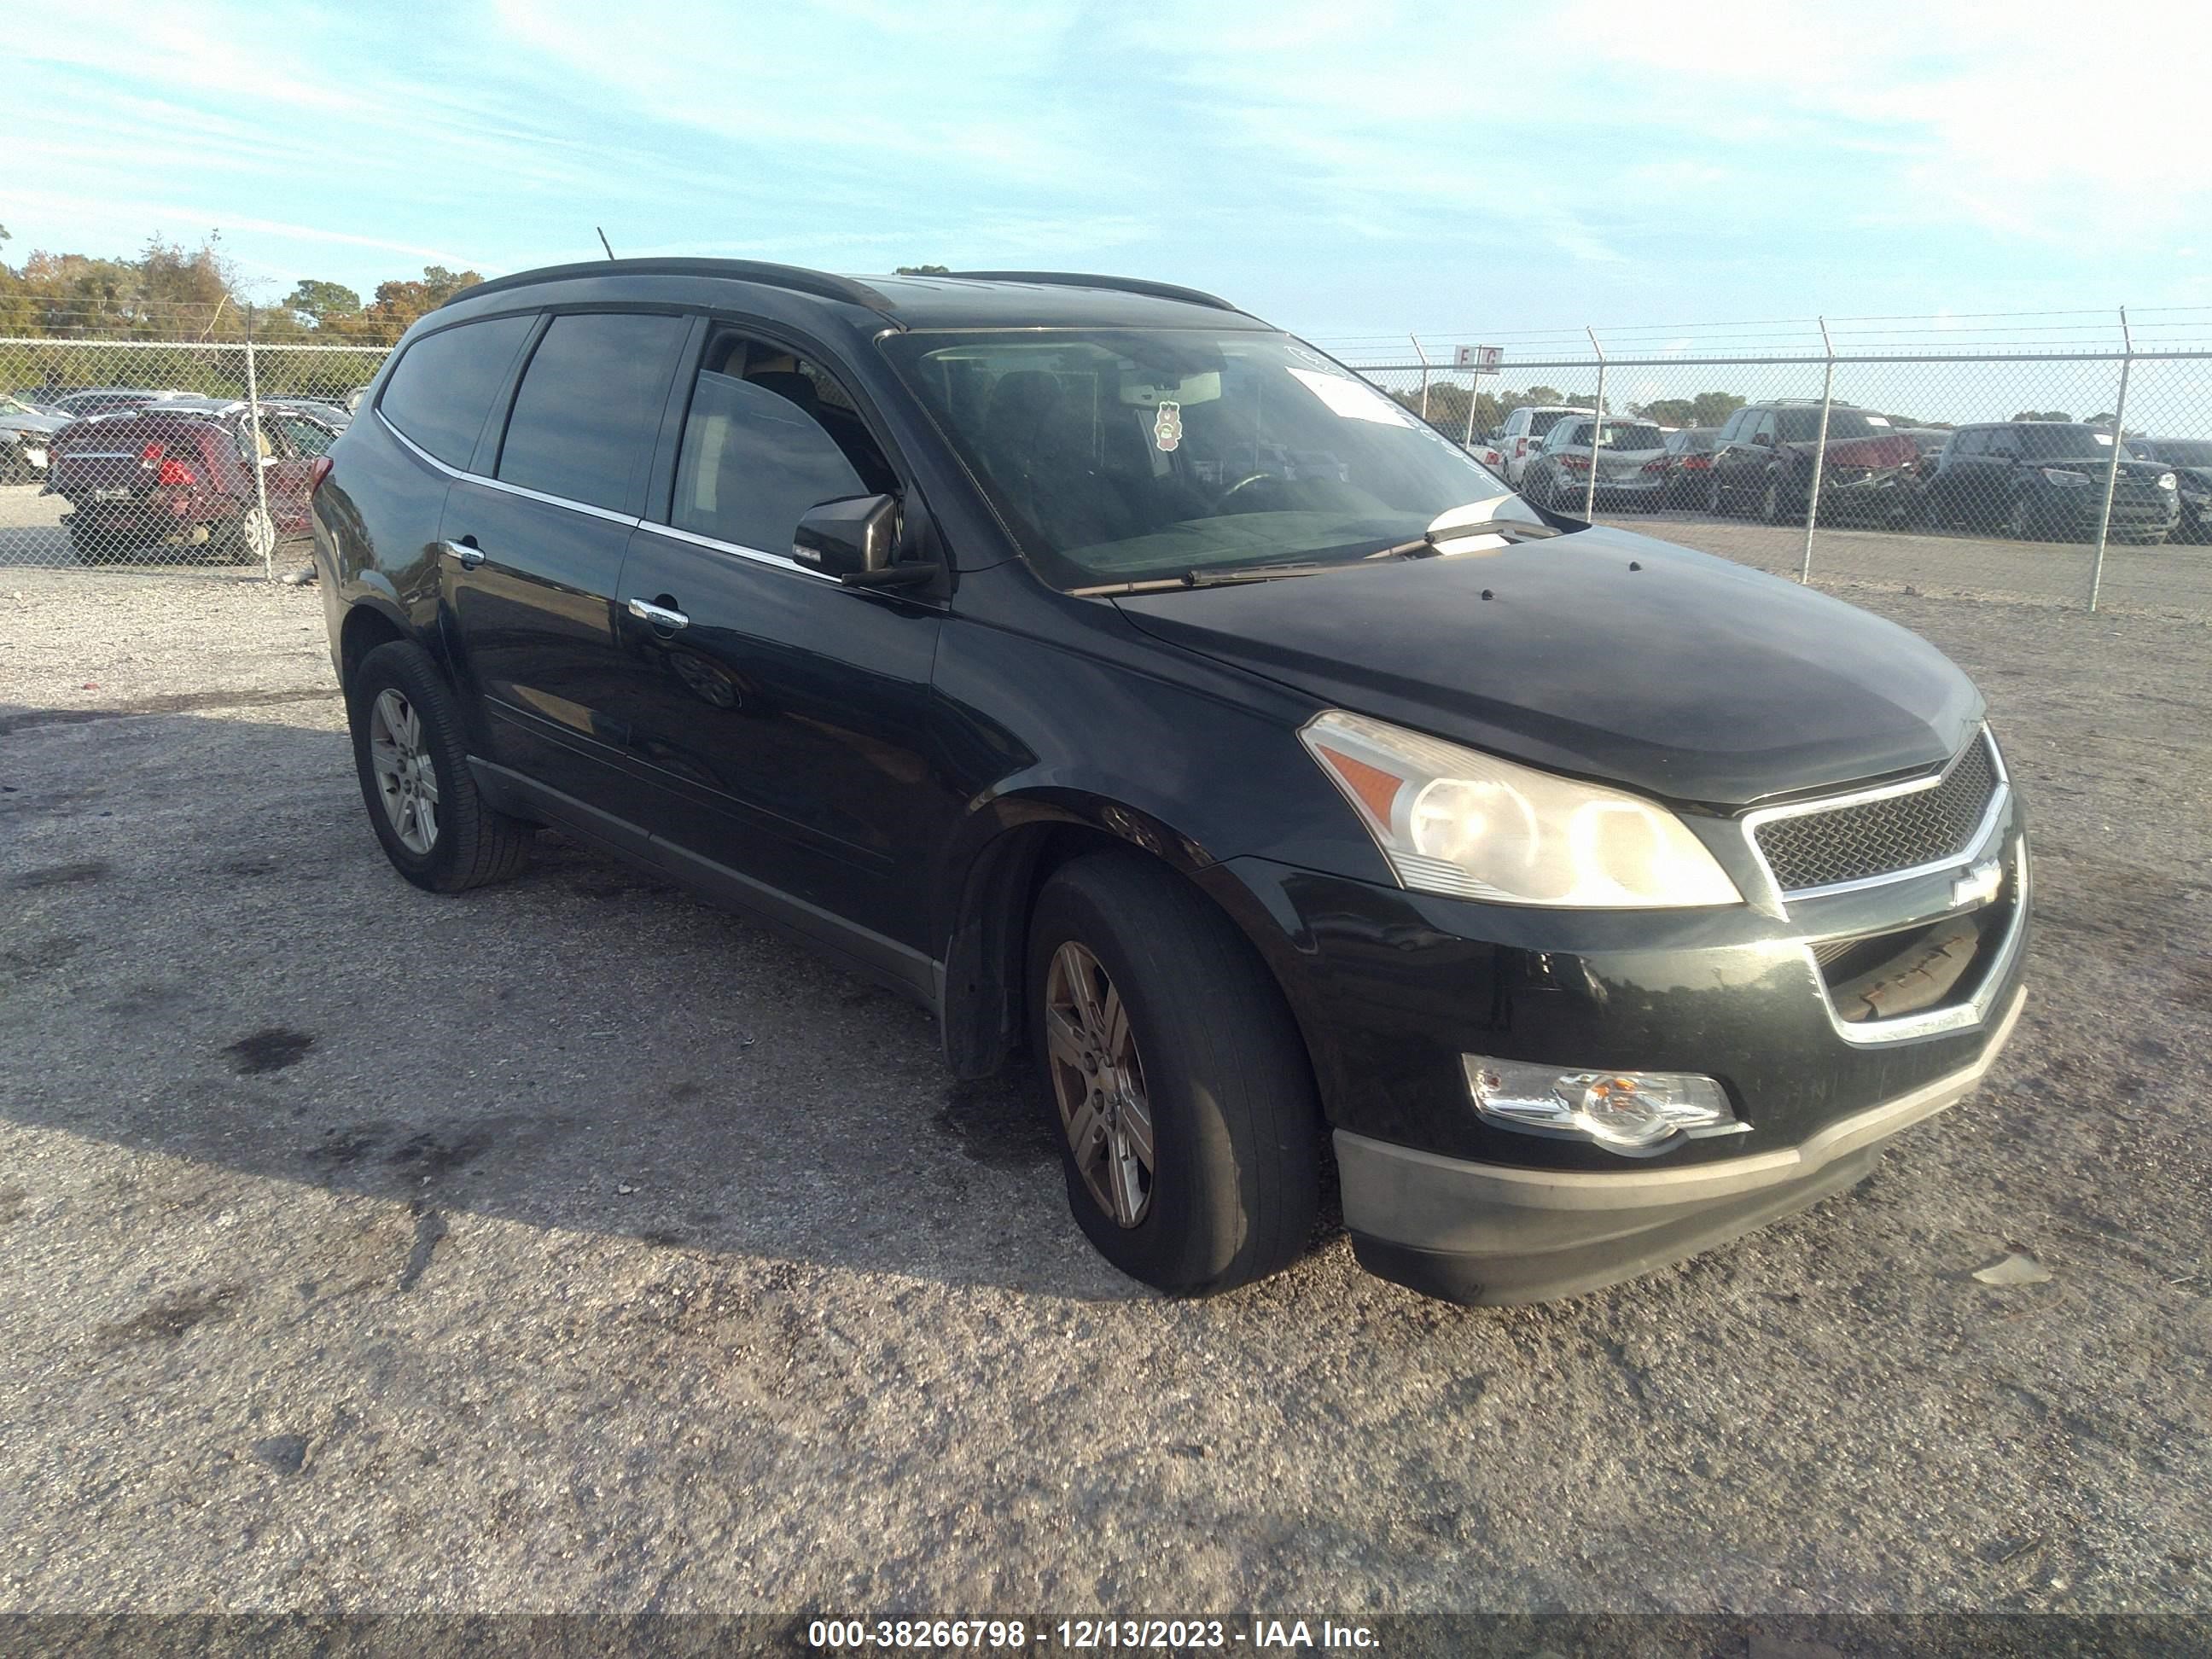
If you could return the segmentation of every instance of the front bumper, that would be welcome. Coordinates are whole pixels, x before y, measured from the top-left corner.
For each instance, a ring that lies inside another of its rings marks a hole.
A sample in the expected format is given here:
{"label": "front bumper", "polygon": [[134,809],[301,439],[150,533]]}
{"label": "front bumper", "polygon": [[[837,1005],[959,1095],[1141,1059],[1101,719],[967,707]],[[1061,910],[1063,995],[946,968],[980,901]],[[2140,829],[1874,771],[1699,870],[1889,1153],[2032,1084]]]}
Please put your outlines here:
{"label": "front bumper", "polygon": [[[1700,911],[1553,912],[1440,898],[1242,857],[1216,866],[1207,884],[1267,956],[1304,1033],[1341,1164],[1345,1219],[1363,1261],[1382,1274],[1457,1300],[1519,1301],[1577,1293],[1673,1260],[1814,1202],[1864,1175],[1882,1140],[1965,1094],[1996,1055],[2019,1006],[2031,909],[2023,802],[2011,791],[1982,836],[1954,862],[1879,886]],[[1629,1159],[1583,1140],[1541,1138],[1481,1119],[1468,1096],[1463,1055],[1577,1069],[1689,1073],[1717,1079],[1747,1133],[1682,1142],[1650,1158]],[[1978,936],[1967,968],[1933,1005],[1857,1023],[1841,1011],[1824,961],[1846,963],[1860,945],[1972,917]],[[1717,819],[1692,824],[1748,896],[1762,874],[1739,824]],[[1978,902],[1960,894],[1960,875],[1994,857],[2004,872],[1996,895]]]}
{"label": "front bumper", "polygon": [[1443,1299],[1471,1304],[1517,1304],[1578,1295],[1682,1259],[1809,1206],[1864,1178],[1889,1139],[1959,1101],[1979,1083],[2010,1034],[2026,994],[2015,989],[2008,1008],[1972,1064],[1837,1122],[1795,1147],[1718,1164],[1604,1173],[1532,1170],[1443,1158],[1339,1130],[1334,1138],[1346,1213],[1357,1257],[1370,1272]]}

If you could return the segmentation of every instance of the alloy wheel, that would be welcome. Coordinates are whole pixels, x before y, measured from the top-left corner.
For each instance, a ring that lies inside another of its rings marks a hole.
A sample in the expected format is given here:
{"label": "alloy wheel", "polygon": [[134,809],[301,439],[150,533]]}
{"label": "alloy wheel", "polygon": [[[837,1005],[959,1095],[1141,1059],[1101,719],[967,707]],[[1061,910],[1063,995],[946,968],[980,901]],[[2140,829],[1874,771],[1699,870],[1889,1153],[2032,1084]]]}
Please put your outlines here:
{"label": "alloy wheel", "polygon": [[1137,1227],[1149,1212],[1154,1191],[1157,1154],[1152,1110],[1135,1038],[1121,995],[1093,951],[1071,939],[1060,945],[1050,962],[1045,990],[1048,1061],[1061,1125],[1084,1183],[1100,1208],[1124,1229]]}
{"label": "alloy wheel", "polygon": [[400,690],[390,687],[380,692],[370,711],[369,750],[380,799],[396,836],[408,850],[422,856],[430,853],[438,835],[439,793],[434,768],[424,741],[420,714]]}

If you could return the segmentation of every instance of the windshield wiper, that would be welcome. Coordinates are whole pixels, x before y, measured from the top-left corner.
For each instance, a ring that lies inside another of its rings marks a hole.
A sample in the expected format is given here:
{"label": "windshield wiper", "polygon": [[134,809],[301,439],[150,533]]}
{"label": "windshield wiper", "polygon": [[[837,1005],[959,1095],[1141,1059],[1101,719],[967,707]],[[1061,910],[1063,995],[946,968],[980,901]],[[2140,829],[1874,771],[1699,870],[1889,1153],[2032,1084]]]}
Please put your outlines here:
{"label": "windshield wiper", "polygon": [[1350,568],[1343,562],[1304,562],[1192,569],[1178,575],[1095,586],[1072,590],[1076,596],[1097,597],[1233,585],[1310,575]]}

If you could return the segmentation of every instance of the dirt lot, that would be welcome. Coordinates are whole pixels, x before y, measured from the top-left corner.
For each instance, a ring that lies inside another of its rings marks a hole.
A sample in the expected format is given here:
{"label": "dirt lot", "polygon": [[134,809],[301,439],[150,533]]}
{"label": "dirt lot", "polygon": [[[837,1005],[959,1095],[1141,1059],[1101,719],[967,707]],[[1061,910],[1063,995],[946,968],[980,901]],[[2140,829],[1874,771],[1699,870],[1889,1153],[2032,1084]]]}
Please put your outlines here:
{"label": "dirt lot", "polygon": [[[1067,1220],[1049,1146],[1017,1086],[953,1087],[924,1017],[748,927],[547,836],[526,879],[456,900],[423,896],[388,872],[362,817],[313,593],[204,574],[0,571],[0,1609],[2212,1609],[2212,1133],[2200,1116],[2212,1054],[2212,631],[2153,617],[1878,596],[1978,676],[2035,814],[2040,913],[2029,1012],[1988,1087],[1907,1139],[1858,1191],[1687,1266],[1562,1306],[1463,1312],[1365,1279],[1339,1241],[1279,1281],[1208,1304],[1159,1299],[1104,1268]],[[2048,1282],[1998,1288],[1972,1272],[2016,1249],[2049,1269]]]}

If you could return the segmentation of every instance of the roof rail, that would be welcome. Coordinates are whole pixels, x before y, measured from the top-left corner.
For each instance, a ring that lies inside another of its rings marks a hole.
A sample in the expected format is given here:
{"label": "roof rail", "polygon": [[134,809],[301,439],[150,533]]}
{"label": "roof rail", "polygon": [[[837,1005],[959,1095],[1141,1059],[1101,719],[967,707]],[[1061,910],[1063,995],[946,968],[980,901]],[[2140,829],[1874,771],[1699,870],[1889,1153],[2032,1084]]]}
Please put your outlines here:
{"label": "roof rail", "polygon": [[877,290],[853,279],[799,267],[754,261],[694,258],[644,258],[580,262],[534,269],[497,277],[461,290],[442,303],[447,306],[479,295],[556,281],[609,275],[713,276],[742,281],[837,300],[888,315],[894,309],[888,298]]}
{"label": "roof rail", "polygon": [[1017,282],[1060,286],[1089,288],[1122,291],[1230,312],[1240,312],[1240,308],[1215,295],[1189,288],[1144,279],[1066,272],[1000,270],[986,271],[963,270],[946,273],[952,277],[981,281]]}

